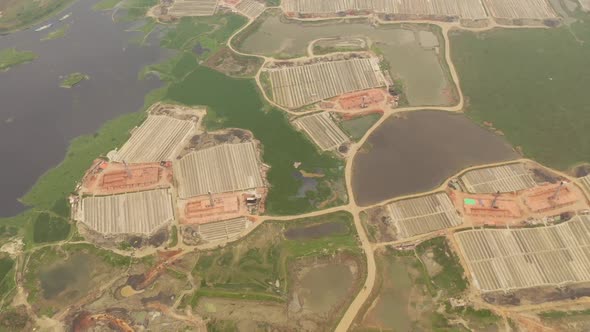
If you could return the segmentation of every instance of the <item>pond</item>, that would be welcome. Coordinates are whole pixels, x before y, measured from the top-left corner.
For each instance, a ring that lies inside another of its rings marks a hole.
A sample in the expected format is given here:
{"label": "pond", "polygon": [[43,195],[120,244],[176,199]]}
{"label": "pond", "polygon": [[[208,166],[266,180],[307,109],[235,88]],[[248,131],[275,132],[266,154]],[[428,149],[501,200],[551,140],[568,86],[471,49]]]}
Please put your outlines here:
{"label": "pond", "polygon": [[448,76],[441,65],[441,57],[439,53],[439,36],[431,31],[432,26],[424,25],[384,25],[376,27],[365,21],[357,20],[352,22],[334,21],[315,23],[290,21],[278,15],[271,15],[261,22],[257,30],[244,38],[239,46],[240,50],[247,53],[286,58],[306,56],[309,43],[317,39],[344,36],[349,39],[359,38],[368,39],[382,54],[390,66],[389,71],[394,78],[402,81],[407,98],[410,105],[421,106],[444,105],[453,103],[452,95],[453,87]]}
{"label": "pond", "polygon": [[435,189],[448,178],[467,167],[517,159],[518,155],[504,138],[472,122],[463,115],[446,112],[425,110],[413,112],[402,113],[401,117],[391,117],[385,120],[369,137],[359,153],[355,157],[353,164],[352,184],[356,200],[359,205],[366,206],[396,197]]}

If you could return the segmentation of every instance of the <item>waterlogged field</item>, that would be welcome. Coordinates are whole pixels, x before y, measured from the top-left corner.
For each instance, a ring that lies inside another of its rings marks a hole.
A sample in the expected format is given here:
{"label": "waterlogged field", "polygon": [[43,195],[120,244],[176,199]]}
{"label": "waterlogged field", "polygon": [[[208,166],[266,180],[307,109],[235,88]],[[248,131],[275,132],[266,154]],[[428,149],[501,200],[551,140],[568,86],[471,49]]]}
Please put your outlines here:
{"label": "waterlogged field", "polygon": [[357,39],[366,40],[373,50],[384,57],[387,64],[385,66],[394,78],[401,82],[410,105],[438,105],[454,103],[454,86],[450,82],[446,67],[443,63],[442,55],[444,50],[440,45],[442,40],[438,30],[428,25],[390,25],[375,27],[365,20],[343,21],[332,21],[317,23],[307,22],[303,23],[291,21],[275,13],[265,15],[239,35],[235,42],[238,48],[245,53],[258,54],[282,58],[292,58],[306,55],[308,46],[312,41],[322,38],[337,38],[344,35],[348,39]]}
{"label": "waterlogged field", "polygon": [[51,315],[87,295],[92,289],[96,289],[110,278],[117,276],[125,270],[132,261],[129,257],[120,256],[108,251],[102,250],[90,245],[82,244],[63,246],[59,248],[53,247],[46,247],[38,250],[29,255],[25,269],[23,282],[28,294],[28,300],[36,312]]}
{"label": "waterlogged field", "polygon": [[[312,218],[283,222],[271,222],[261,225],[247,237],[227,247],[199,254],[193,270],[193,278],[200,281],[199,290],[181,300],[183,305],[195,308],[206,317],[217,319],[229,319],[240,325],[246,320],[280,329],[300,327],[301,320],[311,321],[319,327],[326,328],[333,325],[359,287],[365,275],[351,214],[340,212]],[[224,310],[228,303],[226,299],[231,299],[233,310]]]}
{"label": "waterlogged field", "polygon": [[33,61],[38,56],[32,52],[24,51],[20,51],[12,48],[8,49],[0,50],[0,72],[7,70],[17,65]]}
{"label": "waterlogged field", "polygon": [[590,162],[590,105],[587,99],[587,88],[590,84],[590,67],[587,62],[590,57],[590,17],[584,15],[578,22],[556,29],[495,30],[482,33],[456,32],[451,35],[451,41],[453,60],[458,71],[464,93],[468,101],[467,116],[480,123],[491,122],[494,127],[502,131],[513,145],[521,148],[525,155],[551,167],[567,169],[578,163]]}
{"label": "waterlogged field", "polygon": [[422,243],[414,250],[398,250],[387,248],[377,251],[376,258],[378,269],[378,282],[370,300],[371,305],[365,313],[361,313],[353,330],[360,331],[372,330],[415,331],[463,331],[463,325],[454,322],[461,319],[470,331],[502,331],[503,321],[488,310],[475,308],[470,306],[453,308],[448,299],[464,296],[467,289],[467,282],[463,274],[463,270],[456,255],[452,252],[444,237],[440,237]]}

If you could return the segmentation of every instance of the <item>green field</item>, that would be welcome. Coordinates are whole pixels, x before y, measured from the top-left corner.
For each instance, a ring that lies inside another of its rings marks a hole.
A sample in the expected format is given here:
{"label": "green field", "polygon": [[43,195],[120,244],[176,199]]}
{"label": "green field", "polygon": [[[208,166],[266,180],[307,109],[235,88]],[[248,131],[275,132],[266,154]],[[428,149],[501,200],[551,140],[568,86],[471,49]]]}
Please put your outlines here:
{"label": "green field", "polygon": [[[343,251],[355,255],[360,254],[352,217],[349,213],[340,212],[322,216],[285,222],[268,222],[258,227],[252,234],[230,246],[201,254],[194,268],[193,273],[195,280],[200,280],[200,287],[189,302],[193,305],[203,296],[285,302],[289,292],[289,262],[306,257],[322,257],[331,256],[338,252]],[[335,222],[344,224],[348,232],[338,232],[308,239],[288,240],[284,238],[284,232],[290,229]],[[279,288],[274,284],[277,279],[281,282]]]}
{"label": "green field", "polygon": [[14,287],[14,273],[13,269],[15,262],[11,258],[7,257],[1,257],[0,260],[0,302]]}
{"label": "green field", "polygon": [[372,114],[363,116],[348,120],[345,120],[340,123],[340,125],[343,129],[352,139],[356,141],[360,140],[371,127],[378,121],[381,116],[380,114]]}
{"label": "green field", "polygon": [[33,241],[37,243],[54,242],[64,240],[68,237],[71,229],[71,226],[68,221],[60,217],[54,216],[46,212],[45,212],[38,215],[33,224]]}
{"label": "green field", "polygon": [[6,49],[0,50],[0,72],[7,70],[17,65],[25,63],[30,62],[37,58],[37,56],[35,53],[26,51],[19,51],[13,48],[9,48],[11,49]]}
{"label": "green field", "polygon": [[515,146],[521,147],[525,155],[548,166],[564,170],[583,162],[590,162],[590,105],[587,98],[587,91],[590,84],[590,19],[586,16],[583,21],[555,29],[503,29],[480,33],[464,32],[451,33],[452,57],[459,74],[462,88],[466,97],[468,116],[480,123],[487,121],[505,134],[507,139]]}
{"label": "green field", "polygon": [[2,14],[0,17],[0,33],[8,32],[27,27],[36,23],[57,13],[67,7],[67,6],[75,0],[4,0],[0,2],[0,10]]}
{"label": "green field", "polygon": [[442,237],[438,237],[427,241],[426,241],[417,246],[416,251],[419,255],[423,255],[428,252],[432,252],[433,260],[442,267],[442,271],[432,278],[432,285],[437,289],[441,289],[445,290],[446,294],[450,296],[455,296],[466,290],[468,286],[468,282],[465,277],[463,268],[461,265],[457,256],[450,248],[446,238]]}
{"label": "green field", "polygon": [[77,72],[78,73],[73,73],[69,75],[65,78],[62,81],[60,85],[63,88],[71,88],[78,84],[84,80],[88,80],[89,78],[90,77],[81,73]]}

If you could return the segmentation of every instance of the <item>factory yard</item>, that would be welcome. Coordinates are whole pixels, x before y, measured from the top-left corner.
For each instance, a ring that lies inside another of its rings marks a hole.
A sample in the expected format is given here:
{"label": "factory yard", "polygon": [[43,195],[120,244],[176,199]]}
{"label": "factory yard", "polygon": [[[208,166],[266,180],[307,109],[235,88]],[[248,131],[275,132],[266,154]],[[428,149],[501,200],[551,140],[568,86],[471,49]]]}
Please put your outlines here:
{"label": "factory yard", "polygon": [[461,253],[465,258],[475,284],[482,291],[510,290],[541,286],[557,286],[573,283],[590,281],[590,216],[575,216],[572,220],[558,225],[545,227],[518,229],[485,229],[464,231],[455,234]]}
{"label": "factory yard", "polygon": [[489,167],[468,171],[460,177],[460,180],[466,188],[467,192],[474,193],[479,193],[514,192],[534,187],[536,183],[531,174],[522,163],[511,164],[494,167]]}
{"label": "factory yard", "polygon": [[112,154],[111,160],[122,162],[133,163],[159,162],[173,159],[178,152],[181,145],[195,129],[195,122],[188,120],[181,120],[165,115],[149,115],[142,125],[132,132],[130,139],[117,151]]}
{"label": "factory yard", "polygon": [[292,122],[294,125],[308,134],[311,139],[324,151],[335,149],[349,141],[348,137],[334,121],[331,117],[330,113],[326,112],[321,112],[299,118]]}
{"label": "factory yard", "polygon": [[109,196],[104,196],[88,197],[82,198],[77,207],[75,219],[84,223],[92,229],[104,234],[120,234],[124,233],[139,234],[150,234],[167,223],[174,219],[171,193],[167,188],[147,191]]}
{"label": "factory yard", "polygon": [[553,18],[557,17],[555,11],[547,0],[483,0],[487,9],[491,16],[495,18],[518,19],[540,19]]}
{"label": "factory yard", "polygon": [[98,158],[84,176],[78,192],[83,195],[87,194],[92,195],[109,195],[128,192],[141,191],[159,188],[166,188],[171,187],[173,178],[170,163],[150,163],[128,164],[113,162],[107,162]]}
{"label": "factory yard", "polygon": [[267,188],[257,188],[256,190],[239,192],[205,195],[179,201],[179,224],[199,224],[229,219],[251,214],[262,214],[264,211],[264,202],[267,192]]}
{"label": "factory yard", "polygon": [[275,62],[275,68],[268,68],[264,71],[269,74],[273,100],[280,105],[290,108],[297,108],[349,92],[384,86],[386,81],[379,67],[379,59],[372,57],[367,58],[354,58],[342,60],[327,61],[315,59],[306,63],[286,62]]}
{"label": "factory yard", "polygon": [[174,163],[174,171],[178,186],[179,198],[186,198],[208,194],[238,191],[263,187],[264,182],[255,142],[247,142],[236,144],[224,144],[190,153]]}
{"label": "factory yard", "polygon": [[241,0],[235,7],[238,11],[249,18],[253,19],[259,16],[266,8],[264,4],[256,0]]}
{"label": "factory yard", "polygon": [[352,13],[359,12],[373,12],[387,14],[404,15],[426,17],[459,17],[465,19],[482,19],[487,17],[486,12],[480,0],[404,0],[361,0],[357,1],[339,0],[320,1],[306,0],[284,0],[282,3],[283,10],[289,15],[294,15],[295,13],[308,14],[334,14],[344,12]]}
{"label": "factory yard", "polygon": [[192,16],[211,16],[215,14],[218,4],[218,0],[174,0],[173,4],[168,8],[168,15],[179,17]]}

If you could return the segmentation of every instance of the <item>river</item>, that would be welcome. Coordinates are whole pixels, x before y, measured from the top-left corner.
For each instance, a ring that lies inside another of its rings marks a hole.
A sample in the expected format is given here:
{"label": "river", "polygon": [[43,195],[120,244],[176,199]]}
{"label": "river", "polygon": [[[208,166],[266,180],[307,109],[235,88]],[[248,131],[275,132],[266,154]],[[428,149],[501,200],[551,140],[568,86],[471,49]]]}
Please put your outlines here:
{"label": "river", "polygon": [[[125,113],[136,111],[143,106],[144,97],[149,91],[163,84],[154,77],[139,81],[138,74],[145,65],[163,61],[171,55],[171,51],[160,48],[157,38],[152,38],[148,45],[141,46],[130,41],[142,34],[130,31],[137,23],[113,22],[111,12],[98,12],[91,10],[95,0],[79,0],[62,13],[29,29],[0,37],[0,49],[11,48],[34,52],[39,57],[31,63],[20,65],[0,74],[0,155],[3,161],[0,171],[0,217],[12,216],[26,209],[16,200],[28,191],[42,174],[63,160],[70,141],[77,136],[93,133],[107,121]],[[80,72],[90,76],[89,81],[84,81],[71,89],[60,88],[61,77],[74,72]],[[51,30],[59,28],[63,24],[70,24],[65,37],[53,40],[41,41]],[[32,30],[50,22],[55,24],[52,28],[39,32]],[[57,19],[70,12],[72,16],[62,22]]]}

